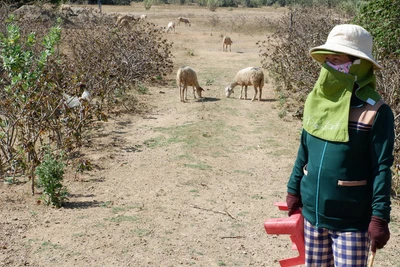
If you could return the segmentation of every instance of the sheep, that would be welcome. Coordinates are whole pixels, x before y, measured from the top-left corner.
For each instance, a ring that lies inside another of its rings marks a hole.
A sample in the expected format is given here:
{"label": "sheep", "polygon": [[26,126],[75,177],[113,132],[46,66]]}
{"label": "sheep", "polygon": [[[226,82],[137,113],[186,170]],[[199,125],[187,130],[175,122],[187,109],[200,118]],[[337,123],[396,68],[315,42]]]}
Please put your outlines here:
{"label": "sheep", "polygon": [[147,15],[143,14],[138,18],[141,20],[145,20],[147,17]]}
{"label": "sheep", "polygon": [[241,90],[241,94],[239,99],[242,99],[243,87],[245,88],[245,95],[244,99],[247,99],[247,88],[250,84],[254,86],[255,93],[251,101],[253,101],[256,99],[258,90],[259,88],[259,96],[258,100],[261,101],[262,94],[262,90],[264,83],[264,74],[261,68],[252,67],[248,67],[237,72],[233,82],[225,88],[225,92],[227,97],[229,98],[232,93],[234,93],[233,88],[238,85],[242,86]]}
{"label": "sheep", "polygon": [[90,101],[90,97],[91,97],[90,93],[85,89],[80,97],[76,96],[72,96],[65,93],[62,93],[63,97],[65,101],[65,105],[69,107],[69,108],[73,108],[79,106],[81,106],[82,101]]}
{"label": "sheep", "polygon": [[191,24],[188,18],[180,17],[178,19],[178,26],[180,23],[181,22],[185,23],[186,26],[191,26]]}
{"label": "sheep", "polygon": [[169,22],[167,26],[166,31],[167,33],[171,31],[172,33],[172,29],[175,34],[175,22]]}
{"label": "sheep", "polygon": [[180,101],[184,103],[186,99],[187,101],[187,87],[192,85],[193,89],[193,93],[194,99],[196,99],[195,90],[200,98],[202,98],[202,91],[204,91],[204,89],[199,85],[196,72],[191,68],[187,66],[182,66],[184,67],[179,68],[177,72],[177,77],[176,81],[179,88],[180,94]]}
{"label": "sheep", "polygon": [[223,51],[227,51],[228,49],[228,45],[229,47],[229,51],[231,51],[231,45],[233,42],[230,37],[226,36],[224,36],[222,41],[223,45]]}

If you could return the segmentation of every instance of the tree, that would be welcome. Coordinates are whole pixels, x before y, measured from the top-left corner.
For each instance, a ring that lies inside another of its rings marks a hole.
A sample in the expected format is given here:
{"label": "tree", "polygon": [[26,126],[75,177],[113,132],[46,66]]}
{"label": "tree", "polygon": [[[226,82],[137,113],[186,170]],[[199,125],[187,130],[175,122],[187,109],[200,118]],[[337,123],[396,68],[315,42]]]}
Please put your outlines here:
{"label": "tree", "polygon": [[38,143],[43,139],[43,133],[49,130],[50,126],[49,121],[55,114],[59,104],[51,100],[50,94],[58,88],[54,84],[46,80],[45,69],[50,57],[55,53],[55,48],[59,42],[61,37],[61,20],[58,20],[56,25],[50,29],[48,35],[44,36],[43,40],[41,44],[42,50],[37,54],[34,52],[37,45],[37,39],[34,32],[27,35],[26,39],[22,38],[20,28],[14,20],[14,16],[10,16],[6,35],[0,34],[0,57],[5,74],[5,78],[1,80],[2,90],[0,94],[2,98],[0,118],[0,142],[2,152],[8,161],[13,161],[25,154],[32,183],[32,195],[34,192],[34,171],[39,162]]}

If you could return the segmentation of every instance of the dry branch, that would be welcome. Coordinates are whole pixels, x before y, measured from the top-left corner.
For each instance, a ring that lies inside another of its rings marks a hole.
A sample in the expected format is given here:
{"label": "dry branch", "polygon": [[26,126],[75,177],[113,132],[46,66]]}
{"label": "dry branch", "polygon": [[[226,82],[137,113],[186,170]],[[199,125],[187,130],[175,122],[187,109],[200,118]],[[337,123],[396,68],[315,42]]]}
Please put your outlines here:
{"label": "dry branch", "polygon": [[227,215],[233,219],[237,220],[236,218],[227,211],[217,211],[210,209],[202,208],[196,205],[192,205],[193,208],[199,209],[207,211],[212,211],[210,212],[218,213],[222,214]]}

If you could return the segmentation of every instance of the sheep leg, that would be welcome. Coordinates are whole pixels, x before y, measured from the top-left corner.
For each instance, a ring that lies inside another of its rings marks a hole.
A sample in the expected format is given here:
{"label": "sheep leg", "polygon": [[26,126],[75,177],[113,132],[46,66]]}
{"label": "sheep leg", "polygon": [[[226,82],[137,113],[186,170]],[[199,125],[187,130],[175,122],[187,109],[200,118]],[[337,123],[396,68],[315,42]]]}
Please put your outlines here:
{"label": "sheep leg", "polygon": [[193,86],[193,95],[194,99],[196,99],[195,90],[195,86]]}
{"label": "sheep leg", "polygon": [[258,92],[257,88],[255,85],[254,88],[255,92],[253,97],[251,101],[254,101],[256,99]]}
{"label": "sheep leg", "polygon": [[242,97],[243,93],[243,90],[244,86],[241,87],[241,91],[240,98],[238,99],[242,99],[243,95]]}
{"label": "sheep leg", "polygon": [[[181,102],[185,102],[186,99],[187,101],[187,86],[183,85],[184,86],[180,86],[180,94]],[[186,93],[186,98],[185,95],[185,91]]]}
{"label": "sheep leg", "polygon": [[257,100],[261,101],[262,99],[262,87],[259,87],[259,99]]}
{"label": "sheep leg", "polygon": [[187,95],[187,85],[184,86],[184,90],[185,98],[184,99],[185,101],[188,100]]}
{"label": "sheep leg", "polygon": [[185,102],[184,99],[184,87],[180,85],[179,84],[180,96],[180,100],[181,102]]}
{"label": "sheep leg", "polygon": [[245,86],[245,100],[247,100],[247,90],[248,86],[246,84]]}

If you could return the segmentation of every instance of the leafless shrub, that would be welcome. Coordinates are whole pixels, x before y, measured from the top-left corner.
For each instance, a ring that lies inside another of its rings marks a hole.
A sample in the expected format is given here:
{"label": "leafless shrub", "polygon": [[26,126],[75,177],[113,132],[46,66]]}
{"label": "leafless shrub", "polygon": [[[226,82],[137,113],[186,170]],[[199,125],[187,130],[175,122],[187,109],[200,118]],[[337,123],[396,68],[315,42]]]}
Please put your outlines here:
{"label": "leafless shrub", "polygon": [[[13,128],[0,128],[0,135],[2,147],[0,151],[0,173],[14,170],[19,167],[19,172],[24,171],[28,159],[23,155],[24,147],[29,146],[38,147],[33,149],[36,162],[40,162],[43,154],[40,148],[44,144],[71,154],[82,146],[85,139],[86,130],[90,128],[94,121],[107,120],[109,114],[121,105],[127,103],[124,99],[140,83],[159,82],[160,78],[171,72],[173,67],[171,50],[172,44],[163,38],[162,30],[148,22],[140,21],[132,25],[130,30],[115,27],[113,18],[102,15],[96,15],[89,13],[83,16],[64,17],[62,27],[61,43],[53,57],[49,59],[41,77],[34,88],[48,88],[42,93],[41,106],[24,106],[24,113],[40,117],[43,128],[37,144],[27,144],[17,133],[24,131],[24,127],[35,127],[35,125],[24,124],[16,117],[10,120],[14,113],[9,109],[10,103],[0,91],[0,96],[3,100],[0,104],[0,122],[17,121]],[[57,10],[34,8],[35,12],[46,12],[24,16],[17,22],[21,30],[21,38],[25,39],[29,33],[36,32],[37,41],[45,34],[58,16]],[[90,93],[90,101],[81,101],[77,108],[69,107],[62,95],[66,94],[79,98],[85,90]],[[10,80],[0,66],[0,88],[10,83]],[[39,42],[32,48],[33,54],[40,54],[42,44]],[[0,32],[4,33],[7,25],[7,20],[0,20]],[[8,14],[3,15],[1,8],[0,16],[7,18]],[[11,129],[7,133],[1,129]],[[137,100],[132,103],[138,106]],[[46,20],[41,19],[45,14]],[[45,118],[40,114],[47,114]],[[136,108],[129,107],[130,111]]]}
{"label": "leafless shrub", "polygon": [[215,27],[221,23],[221,18],[219,16],[215,15],[210,15],[212,16],[208,16],[208,19],[207,24],[212,27]]}
{"label": "leafless shrub", "polygon": [[276,88],[283,97],[289,99],[294,99],[293,103],[302,104],[306,96],[311,90],[319,74],[320,66],[312,60],[308,53],[310,48],[324,43],[329,32],[334,25],[332,14],[324,8],[315,8],[299,8],[293,9],[274,24],[276,28],[275,32],[267,36],[266,40],[257,42],[260,49],[260,54],[263,68],[267,69],[272,77],[276,84]]}
{"label": "leafless shrub", "polygon": [[258,16],[260,17],[255,17],[255,22],[262,28],[271,28],[271,26],[276,24],[276,22],[272,21],[269,17],[265,16]]}
{"label": "leafless shrub", "polygon": [[247,17],[244,15],[238,14],[240,15],[235,15],[230,17],[229,20],[232,31],[236,31],[239,30],[245,26],[247,22]]}

